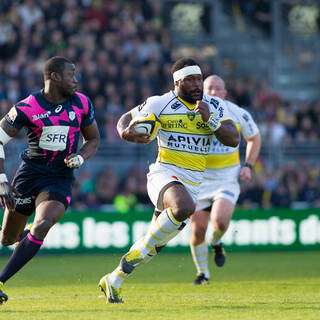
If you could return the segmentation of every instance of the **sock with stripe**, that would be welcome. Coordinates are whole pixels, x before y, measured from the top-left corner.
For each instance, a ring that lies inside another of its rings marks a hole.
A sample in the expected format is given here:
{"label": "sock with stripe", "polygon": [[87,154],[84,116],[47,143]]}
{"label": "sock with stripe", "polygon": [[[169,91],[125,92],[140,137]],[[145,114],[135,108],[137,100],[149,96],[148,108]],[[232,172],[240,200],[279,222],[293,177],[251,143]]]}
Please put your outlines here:
{"label": "sock with stripe", "polygon": [[0,281],[4,283],[9,279],[16,273],[30,260],[34,257],[39,250],[43,242],[34,238],[29,232],[26,237],[23,238],[13,252],[7,263],[3,269],[0,274]]}
{"label": "sock with stripe", "polygon": [[[144,258],[144,259],[135,266],[135,270],[136,269],[146,264],[156,255],[157,255],[157,252],[154,247]],[[134,250],[138,248],[142,245],[142,240],[143,242],[144,238],[141,238],[141,239],[135,242],[131,247],[129,251],[130,251]],[[153,219],[151,223],[152,224],[156,224],[155,219]]]}
{"label": "sock with stripe", "polygon": [[[120,264],[113,272],[108,275],[108,279],[113,286],[118,289],[119,289],[123,282],[125,280],[128,278],[129,274],[126,273],[121,269]],[[133,271],[130,275],[138,268],[148,263],[157,253],[155,250],[151,250],[145,257],[141,262],[139,262]]]}
{"label": "sock with stripe", "polygon": [[25,229],[22,233],[18,238],[17,241],[19,241],[19,242],[25,238],[30,232],[30,229]]}
{"label": "sock with stripe", "polygon": [[197,274],[204,273],[205,277],[209,279],[210,275],[208,267],[208,247],[205,241],[204,242],[196,246],[190,245],[192,256],[197,270]]}
{"label": "sock with stripe", "polygon": [[142,242],[142,244],[139,249],[141,250],[141,256],[144,258],[152,249],[156,247],[156,245],[167,241],[165,239],[169,239],[172,233],[176,231],[181,226],[182,222],[177,221],[173,215],[171,210],[172,209],[168,208],[162,211],[155,221],[151,224],[147,233]]}
{"label": "sock with stripe", "polygon": [[214,230],[213,233],[212,238],[211,245],[217,245],[221,243],[220,239],[221,239],[225,232],[220,231],[218,230]]}

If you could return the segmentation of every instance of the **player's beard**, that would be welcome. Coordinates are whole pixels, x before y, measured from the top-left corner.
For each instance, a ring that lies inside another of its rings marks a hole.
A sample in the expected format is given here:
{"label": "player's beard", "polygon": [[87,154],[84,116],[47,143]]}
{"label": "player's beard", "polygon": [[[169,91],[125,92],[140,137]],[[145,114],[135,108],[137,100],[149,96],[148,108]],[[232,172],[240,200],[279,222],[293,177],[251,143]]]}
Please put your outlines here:
{"label": "player's beard", "polygon": [[[190,103],[195,104],[198,100],[202,100],[203,94],[203,90],[197,89],[192,91],[188,91],[186,90],[182,87],[178,88],[180,89],[179,96],[184,100]],[[196,92],[199,91],[199,98],[193,98],[191,95]]]}

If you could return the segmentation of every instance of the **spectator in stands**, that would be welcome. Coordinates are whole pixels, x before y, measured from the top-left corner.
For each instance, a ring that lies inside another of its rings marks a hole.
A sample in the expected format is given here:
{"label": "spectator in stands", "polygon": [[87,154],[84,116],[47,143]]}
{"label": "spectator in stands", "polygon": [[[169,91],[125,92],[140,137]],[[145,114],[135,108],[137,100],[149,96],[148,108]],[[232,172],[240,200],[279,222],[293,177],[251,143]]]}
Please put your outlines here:
{"label": "spectator in stands", "polygon": [[119,190],[119,178],[117,174],[110,168],[105,168],[103,172],[98,176],[96,184],[96,192],[97,198],[99,202],[101,205],[106,204],[112,204],[115,196],[118,194]]}

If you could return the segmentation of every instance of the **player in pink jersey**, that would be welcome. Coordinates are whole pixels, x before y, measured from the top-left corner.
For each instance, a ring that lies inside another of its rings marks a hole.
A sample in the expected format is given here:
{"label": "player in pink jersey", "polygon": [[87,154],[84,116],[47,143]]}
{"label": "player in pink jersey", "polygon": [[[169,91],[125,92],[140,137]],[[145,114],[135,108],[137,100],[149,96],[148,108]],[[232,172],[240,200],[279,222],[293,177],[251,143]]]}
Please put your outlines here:
{"label": "player in pink jersey", "polygon": [[[19,244],[0,273],[0,305],[9,299],[3,291],[4,283],[22,268],[37,253],[50,229],[64,214],[70,202],[73,179],[73,170],[79,167],[96,153],[100,140],[98,128],[95,120],[93,107],[89,98],[80,93],[76,92],[78,82],[75,76],[76,72],[74,64],[64,57],[53,57],[47,61],[44,67],[44,89],[17,103],[0,122],[0,201],[5,210],[2,225],[1,242],[3,246],[9,246],[19,240]],[[28,148],[21,154],[22,162],[11,184],[7,180],[4,168],[5,155],[3,145],[9,142],[24,126],[27,130]],[[30,216],[35,210],[35,216],[30,232],[23,230]],[[83,139],[83,144],[78,152],[77,148],[80,135]]]}

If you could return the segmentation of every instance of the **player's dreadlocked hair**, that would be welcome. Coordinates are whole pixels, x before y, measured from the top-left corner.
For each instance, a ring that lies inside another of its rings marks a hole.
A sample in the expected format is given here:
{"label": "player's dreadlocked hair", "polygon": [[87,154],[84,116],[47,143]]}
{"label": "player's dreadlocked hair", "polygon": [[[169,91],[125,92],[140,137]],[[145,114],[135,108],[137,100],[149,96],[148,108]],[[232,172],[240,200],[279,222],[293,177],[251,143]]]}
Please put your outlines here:
{"label": "player's dreadlocked hair", "polygon": [[44,79],[50,79],[50,75],[52,72],[56,72],[57,73],[62,74],[63,71],[66,63],[74,64],[71,61],[64,57],[60,56],[54,56],[46,61],[44,68]]}
{"label": "player's dreadlocked hair", "polygon": [[182,58],[178,60],[172,65],[171,72],[172,74],[176,71],[188,66],[192,66],[196,65],[199,66],[199,64],[194,60],[190,58]]}

